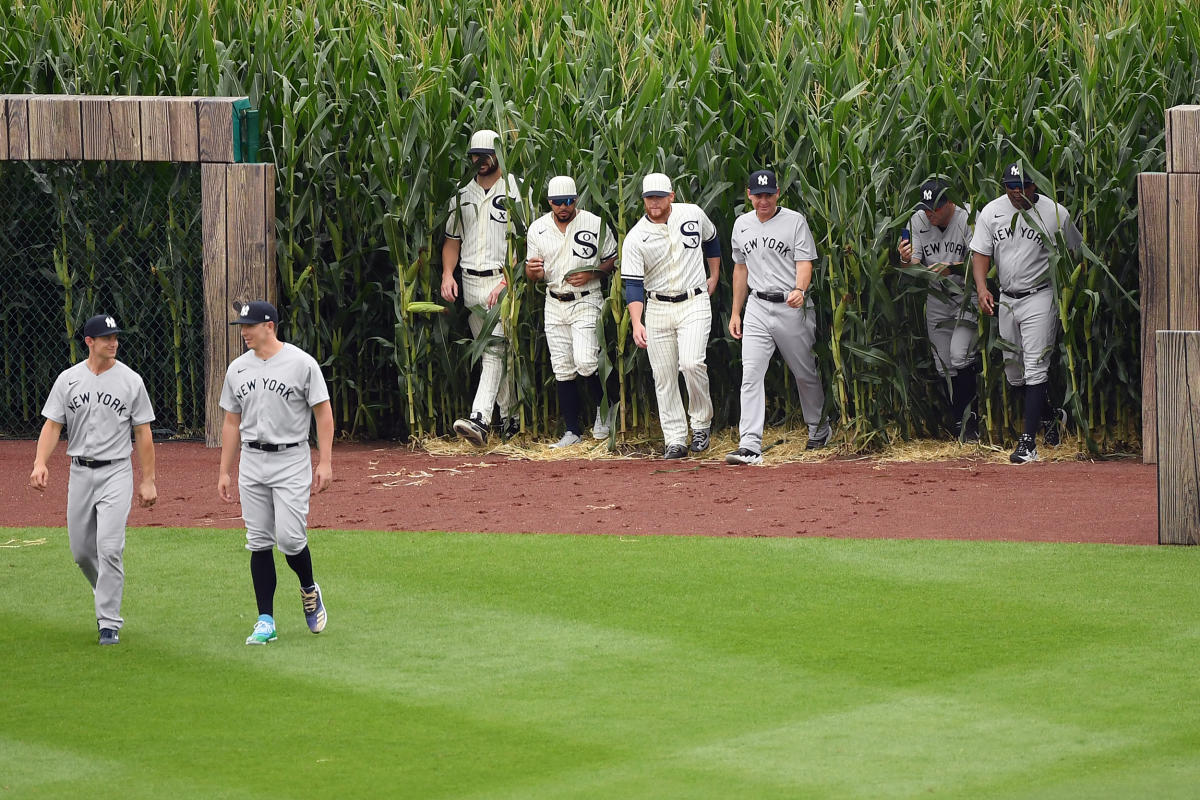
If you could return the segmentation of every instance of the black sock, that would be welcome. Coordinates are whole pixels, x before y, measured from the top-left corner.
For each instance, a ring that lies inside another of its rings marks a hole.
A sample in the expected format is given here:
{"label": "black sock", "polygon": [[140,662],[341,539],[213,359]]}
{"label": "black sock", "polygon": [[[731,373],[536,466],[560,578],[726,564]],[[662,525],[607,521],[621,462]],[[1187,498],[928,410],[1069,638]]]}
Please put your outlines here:
{"label": "black sock", "polygon": [[311,554],[307,544],[302,551],[294,555],[284,555],[289,566],[295,572],[299,579],[301,588],[306,589],[310,589],[314,584]]}
{"label": "black sock", "polygon": [[1043,403],[1041,411],[1041,415],[1043,423],[1049,423],[1057,420],[1056,410],[1051,402],[1048,382],[1041,385],[1043,390]]}
{"label": "black sock", "polygon": [[276,587],[276,573],[272,550],[268,549],[251,552],[250,564],[253,584],[259,615],[273,616],[273,598]]}
{"label": "black sock", "polygon": [[601,406],[603,400],[601,383],[597,373],[581,378],[586,388],[590,402],[598,408]]}
{"label": "black sock", "polygon": [[1047,395],[1044,383],[1033,386],[1026,386],[1024,393],[1025,406],[1024,411],[1024,428],[1023,433],[1035,437],[1041,423]]}
{"label": "black sock", "polygon": [[556,381],[560,413],[567,431],[579,435],[582,429],[580,424],[579,415],[580,400],[579,393],[575,380]]}
{"label": "black sock", "polygon": [[951,379],[952,387],[951,411],[955,427],[962,421],[965,415],[972,408],[976,398],[976,377],[974,371],[968,368],[958,370],[957,374]]}

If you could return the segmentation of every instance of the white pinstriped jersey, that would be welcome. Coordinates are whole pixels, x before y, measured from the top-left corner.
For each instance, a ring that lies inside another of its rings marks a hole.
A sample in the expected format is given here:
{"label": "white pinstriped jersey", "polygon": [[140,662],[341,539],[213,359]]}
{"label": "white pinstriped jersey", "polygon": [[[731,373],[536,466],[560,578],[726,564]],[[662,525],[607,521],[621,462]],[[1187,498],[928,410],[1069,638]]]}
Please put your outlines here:
{"label": "white pinstriped jersey", "polygon": [[708,276],[701,244],[713,240],[717,235],[717,230],[704,211],[697,204],[673,203],[666,224],[655,224],[644,214],[626,235],[623,246],[621,268],[623,278],[643,278],[645,290],[675,294],[705,285]]}
{"label": "white pinstriped jersey", "polygon": [[451,201],[445,231],[447,237],[461,240],[459,264],[462,268],[482,271],[503,268],[507,255],[510,207],[522,202],[520,181],[514,176],[506,175],[486,191],[473,179],[463,186]]}
{"label": "white pinstriped jersey", "polygon": [[806,219],[802,213],[779,206],[774,216],[762,223],[753,210],[739,216],[734,225],[731,240],[732,257],[735,263],[747,265],[748,285],[750,289],[767,292],[788,292],[796,286],[796,261],[816,261],[817,250]]}
{"label": "white pinstriped jersey", "polygon": [[944,231],[931,223],[924,210],[917,211],[910,219],[910,241],[912,249],[912,262],[926,265],[947,264],[955,265],[961,264],[966,260],[972,236],[968,211],[962,207],[956,207],[954,214]]}
{"label": "white pinstriped jersey", "polygon": [[585,210],[579,210],[564,232],[559,229],[552,212],[537,219],[530,227],[527,240],[527,259],[538,257],[544,259],[545,280],[549,289],[561,293],[568,293],[598,289],[601,283],[598,277],[579,287],[565,283],[567,273],[578,268],[592,268],[616,255],[617,247],[614,232],[596,215]]}
{"label": "white pinstriped jersey", "polygon": [[[1045,195],[1040,195],[1033,206],[1022,214],[1005,195],[987,204],[977,215],[971,249],[994,260],[1001,291],[1022,292],[1045,285],[1048,281],[1049,251],[1050,243],[1043,240],[1043,233],[1053,240],[1061,230],[1070,249],[1076,249],[1083,241],[1066,208]],[[1026,214],[1035,224],[1035,228],[1026,221]]]}
{"label": "white pinstriped jersey", "polygon": [[155,417],[143,380],[139,374],[120,361],[116,361],[112,367],[98,375],[92,373],[85,360],[61,372],[57,378],[42,410],[43,417],[65,426],[67,437],[67,456],[104,460],[126,459],[132,451],[131,436],[132,427],[153,421]]}

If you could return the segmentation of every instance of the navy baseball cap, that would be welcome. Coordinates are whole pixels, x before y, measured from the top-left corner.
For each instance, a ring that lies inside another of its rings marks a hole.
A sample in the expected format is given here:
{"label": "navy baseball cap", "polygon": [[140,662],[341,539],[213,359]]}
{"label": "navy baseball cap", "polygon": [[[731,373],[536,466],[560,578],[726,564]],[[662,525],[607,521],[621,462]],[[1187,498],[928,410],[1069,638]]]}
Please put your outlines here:
{"label": "navy baseball cap", "polygon": [[778,186],[774,172],[770,170],[760,170],[752,173],[748,180],[747,189],[751,195],[764,194],[774,194],[778,192]]}
{"label": "navy baseball cap", "polygon": [[1019,162],[1013,162],[1005,167],[1001,182],[1006,187],[1019,187],[1025,185],[1030,185],[1034,183],[1032,178],[1025,176],[1024,171]]}
{"label": "navy baseball cap", "polygon": [[90,318],[84,323],[83,330],[83,336],[93,338],[115,334],[123,332],[118,326],[114,318],[110,315],[104,314],[100,314]]}
{"label": "navy baseball cap", "polygon": [[922,184],[918,191],[918,201],[916,207],[921,210],[929,211],[938,209],[950,200],[948,193],[948,185],[941,180],[933,179]]}
{"label": "navy baseball cap", "polygon": [[274,322],[278,325],[278,314],[275,307],[270,302],[256,300],[243,303],[239,308],[240,316],[229,324],[231,325],[256,324],[266,322]]}

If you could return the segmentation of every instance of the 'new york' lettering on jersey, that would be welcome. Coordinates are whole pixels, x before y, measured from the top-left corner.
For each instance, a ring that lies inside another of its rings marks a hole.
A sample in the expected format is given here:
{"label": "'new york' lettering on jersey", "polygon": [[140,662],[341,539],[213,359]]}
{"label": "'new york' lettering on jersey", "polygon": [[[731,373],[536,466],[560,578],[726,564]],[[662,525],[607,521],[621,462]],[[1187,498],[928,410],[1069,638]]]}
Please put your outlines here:
{"label": "'new york' lettering on jersey", "polygon": [[1029,210],[1018,210],[1005,195],[987,204],[978,214],[971,246],[973,251],[992,258],[995,263],[1001,291],[1021,293],[1048,283],[1049,245],[1043,238],[1054,240],[1061,231],[1069,248],[1076,249],[1082,242],[1082,238],[1065,207],[1044,195],[1039,195],[1036,202]]}
{"label": "'new york' lettering on jersey", "polygon": [[43,417],[64,425],[68,437],[67,456],[104,460],[117,460],[128,458],[132,450],[131,434],[133,426],[151,423],[155,417],[143,380],[135,371],[119,361],[100,375],[93,374],[84,361],[65,370],[58,376],[42,411]]}
{"label": "'new york' lettering on jersey", "polygon": [[954,214],[944,230],[931,223],[923,210],[916,212],[911,218],[910,222],[912,254],[911,261],[929,266],[939,264],[963,264],[970,249],[971,233],[968,210],[960,206],[956,208]]}
{"label": "'new york' lettering on jersey", "polygon": [[241,415],[239,429],[242,442],[255,441],[276,444],[287,444],[307,441],[312,417],[310,408],[329,399],[328,388],[316,360],[290,343],[284,343],[283,348],[269,359],[262,360],[251,350],[241,355],[229,365],[222,390],[220,405],[224,410]]}
{"label": "'new york' lettering on jersey", "polygon": [[544,262],[545,280],[550,290],[562,293],[598,289],[601,283],[597,277],[582,286],[576,287],[566,283],[566,278],[572,270],[592,268],[614,256],[617,251],[616,239],[611,229],[596,214],[580,209],[564,231],[560,231],[552,213],[548,213],[537,219],[530,228],[527,243],[527,259],[542,258]]}
{"label": "'new york' lettering on jersey", "polygon": [[502,268],[507,258],[510,216],[514,205],[522,203],[521,184],[515,176],[507,175],[485,191],[474,178],[463,186],[449,204],[449,213],[445,230],[447,237],[461,240],[459,263],[464,269],[487,270]]}
{"label": "'new york' lettering on jersey", "polygon": [[622,252],[622,276],[629,278],[642,278],[647,291],[677,293],[706,285],[707,276],[701,244],[713,240],[717,234],[716,228],[702,209],[694,204],[672,203],[670,216],[665,224],[656,224],[643,215],[625,237]]}
{"label": "'new york' lettering on jersey", "polygon": [[788,292],[796,286],[796,261],[815,261],[818,256],[813,237],[805,216],[801,213],[787,208],[779,207],[771,218],[764,222],[759,220],[755,211],[744,213],[735,221],[731,238],[732,256],[735,264],[745,264],[747,268],[747,283],[751,290],[769,292]]}

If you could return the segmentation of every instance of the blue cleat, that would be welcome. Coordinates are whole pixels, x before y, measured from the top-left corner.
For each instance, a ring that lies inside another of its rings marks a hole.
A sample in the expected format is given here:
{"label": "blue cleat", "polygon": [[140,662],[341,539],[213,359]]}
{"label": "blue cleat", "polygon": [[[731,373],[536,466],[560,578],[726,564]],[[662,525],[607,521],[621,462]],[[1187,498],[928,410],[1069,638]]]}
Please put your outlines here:
{"label": "blue cleat", "polygon": [[252,633],[246,640],[246,645],[264,645],[269,642],[277,640],[277,636],[273,619],[270,615],[263,614],[259,616],[254,626]]}
{"label": "blue cleat", "polygon": [[103,646],[108,645],[115,645],[119,644],[119,635],[117,629],[109,628],[103,628],[99,630],[99,638],[98,643]]}
{"label": "blue cleat", "polygon": [[315,634],[324,630],[327,620],[327,615],[319,585],[314,583],[308,590],[301,588],[302,603],[306,621],[311,632]]}

